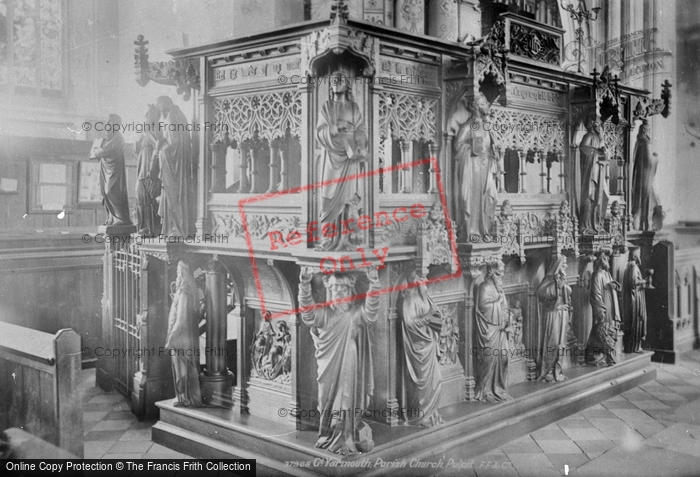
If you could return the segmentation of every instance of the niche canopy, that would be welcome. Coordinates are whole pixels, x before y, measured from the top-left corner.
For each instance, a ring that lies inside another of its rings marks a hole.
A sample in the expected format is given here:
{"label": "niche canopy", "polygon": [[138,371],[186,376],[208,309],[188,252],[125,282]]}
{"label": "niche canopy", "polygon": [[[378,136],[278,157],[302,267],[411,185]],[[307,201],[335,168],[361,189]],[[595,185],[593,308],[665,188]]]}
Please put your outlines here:
{"label": "niche canopy", "polygon": [[375,66],[376,46],[374,38],[361,31],[350,28],[347,24],[348,17],[347,6],[342,2],[332,5],[331,24],[328,28],[313,32],[305,37],[302,41],[302,57],[303,73],[310,76],[327,70],[328,65],[339,59],[354,66],[356,70],[366,77],[372,77],[376,70]]}

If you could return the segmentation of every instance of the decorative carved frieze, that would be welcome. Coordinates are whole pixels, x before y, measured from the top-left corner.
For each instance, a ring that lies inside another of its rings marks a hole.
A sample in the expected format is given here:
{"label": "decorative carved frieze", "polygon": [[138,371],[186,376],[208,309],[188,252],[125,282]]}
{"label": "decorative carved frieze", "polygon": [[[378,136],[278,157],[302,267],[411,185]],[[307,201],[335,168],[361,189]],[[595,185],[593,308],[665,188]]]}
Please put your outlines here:
{"label": "decorative carved frieze", "polygon": [[288,128],[293,136],[301,136],[301,114],[302,110],[301,95],[297,90],[235,97],[221,100],[216,100],[213,105],[215,120],[228,134],[230,140],[240,143],[247,139],[252,139],[256,132],[261,139],[273,140],[278,137],[285,137]]}
{"label": "decorative carved frieze", "polygon": [[[301,223],[299,217],[295,216],[287,216],[283,217],[260,214],[246,214],[247,222],[248,232],[253,239],[264,239],[270,231],[278,231],[286,236],[293,231],[298,231]],[[239,213],[230,213],[212,212],[212,233],[216,235],[224,236],[232,238],[245,238],[245,233]]]}
{"label": "decorative carved frieze", "polygon": [[241,64],[216,66],[213,70],[212,74],[215,87],[224,86],[269,80],[279,81],[281,77],[291,82],[293,77],[301,73],[301,55],[292,56],[288,55],[280,58],[274,58],[256,61],[249,61]]}

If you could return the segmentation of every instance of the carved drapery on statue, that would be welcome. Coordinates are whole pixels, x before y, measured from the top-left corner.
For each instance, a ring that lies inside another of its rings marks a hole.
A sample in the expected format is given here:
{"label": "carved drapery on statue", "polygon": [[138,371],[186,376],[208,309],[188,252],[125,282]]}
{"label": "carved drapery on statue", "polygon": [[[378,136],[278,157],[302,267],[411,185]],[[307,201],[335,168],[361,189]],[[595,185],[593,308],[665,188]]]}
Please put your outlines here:
{"label": "carved drapery on statue", "polygon": [[[358,244],[351,241],[358,235],[341,233],[341,221],[359,217],[364,188],[365,178],[346,179],[358,174],[364,169],[367,158],[367,134],[362,113],[358,104],[352,100],[351,86],[353,78],[348,70],[340,68],[331,75],[331,98],[324,104],[320,112],[316,132],[317,139],[324,150],[322,169],[322,180],[325,186],[321,189],[320,218],[320,230],[334,230],[338,233],[325,233],[319,248],[323,250],[354,250]],[[327,237],[334,234],[333,238]]]}
{"label": "carved drapery on statue", "polygon": [[187,407],[200,407],[202,403],[199,378],[199,305],[197,285],[188,264],[180,260],[177,270],[177,277],[170,311],[167,335],[165,347],[171,354],[173,377],[177,402],[173,405]]}
{"label": "carved drapery on statue", "polygon": [[663,225],[663,212],[655,185],[655,179],[658,163],[658,157],[651,150],[651,130],[647,120],[643,120],[640,126],[634,153],[634,161],[632,183],[632,193],[631,212],[634,218],[634,228],[641,231],[660,230]]}
{"label": "carved drapery on statue", "polygon": [[567,259],[563,256],[559,256],[553,259],[542,282],[536,291],[539,303],[541,340],[538,345],[538,366],[537,379],[549,382],[565,380],[566,376],[562,373],[562,361],[565,354],[567,342],[567,334],[572,310],[571,303],[571,288],[566,282]]}
{"label": "carved drapery on statue", "polygon": [[[161,233],[161,221],[158,212],[158,204],[157,199],[161,194],[160,165],[157,153],[162,136],[158,129],[144,131],[134,145],[135,151],[138,157],[136,193],[137,197],[137,228],[139,233],[145,236],[155,236]],[[155,105],[149,105],[145,120],[147,124],[154,125],[159,121],[160,114]]]}
{"label": "carved drapery on statue", "polygon": [[[366,300],[362,305],[357,305],[355,301],[342,303],[301,312],[302,321],[311,328],[311,333],[316,349],[315,355],[318,368],[318,402],[320,419],[319,434],[316,447],[340,454],[371,451],[360,444],[363,440],[359,433],[372,433],[361,420],[362,414],[368,408],[373,391],[373,381],[370,337],[367,326],[376,321],[380,303],[379,296],[368,293],[380,289],[376,270],[372,269],[369,273],[370,285]],[[334,275],[325,282],[333,301],[356,295],[355,290],[355,277],[344,275]],[[303,309],[314,305],[311,287],[312,269],[303,266],[300,277],[299,294],[299,305]],[[368,442],[373,443],[370,436]]]}
{"label": "carved drapery on statue", "polygon": [[[443,324],[443,317],[428,295],[426,286],[422,283],[421,286],[408,288],[402,292],[403,299],[402,308],[402,327],[404,358],[404,370],[406,420],[408,424],[429,427],[443,422],[438,411],[442,377],[438,360],[439,338]],[[407,282],[414,283],[421,279],[413,272]]]}
{"label": "carved drapery on statue", "polygon": [[584,136],[579,146],[581,161],[580,167],[581,189],[579,200],[579,221],[582,234],[593,234],[602,232],[604,228],[604,222],[608,201],[610,196],[606,177],[605,165],[607,161],[606,150],[601,131],[600,121],[594,117],[588,117],[586,121],[587,132]]}
{"label": "carved drapery on statue", "polygon": [[648,279],[643,278],[640,268],[641,263],[640,254],[640,249],[637,247],[631,247],[629,253],[629,261],[624,276],[622,288],[622,294],[623,304],[622,309],[623,313],[624,349],[625,353],[642,353],[642,342],[645,338],[647,333],[647,325],[646,288],[648,288],[650,283]]}
{"label": "carved drapery on statue", "polygon": [[[482,93],[478,93],[474,100],[467,103],[464,108],[468,115],[457,112],[452,117],[448,128],[456,132],[453,147],[453,159],[456,164],[455,193],[459,207],[457,228],[460,234],[465,236],[473,234],[480,236],[492,233],[495,217],[497,191],[494,177],[497,167],[490,132],[483,129],[483,122],[487,121],[491,105]],[[462,103],[467,102],[467,98],[463,97]],[[461,122],[465,115],[467,120]]]}
{"label": "carved drapery on statue", "polygon": [[503,267],[503,261],[487,265],[487,276],[479,287],[476,302],[477,364],[477,377],[475,399],[490,402],[499,402],[511,399],[507,392],[509,352],[510,348],[508,333],[511,332],[507,301],[502,287]]}
{"label": "carved drapery on statue", "polygon": [[160,177],[162,184],[162,190],[158,212],[162,220],[162,233],[167,236],[181,236],[186,237],[193,236],[196,205],[195,193],[197,172],[196,153],[193,149],[192,139],[188,130],[191,129],[184,115],[178,106],[174,105],[169,97],[162,96],[157,99],[156,105],[160,111],[163,119],[165,133],[159,150],[160,166]]}
{"label": "carved drapery on statue", "polygon": [[591,277],[590,288],[590,300],[593,316],[593,324],[585,350],[585,359],[586,363],[599,366],[616,364],[615,353],[615,344],[617,340],[617,334],[620,327],[621,318],[617,292],[620,288],[619,282],[614,281],[610,273],[609,256],[604,252],[598,252],[595,263],[595,269]]}
{"label": "carved drapery on statue", "polygon": [[121,119],[117,114],[110,114],[105,128],[108,132],[101,146],[93,150],[94,157],[99,158],[101,167],[100,176],[100,187],[102,194],[102,203],[107,214],[107,219],[104,225],[132,225],[129,210],[124,151],[125,142],[119,130]]}

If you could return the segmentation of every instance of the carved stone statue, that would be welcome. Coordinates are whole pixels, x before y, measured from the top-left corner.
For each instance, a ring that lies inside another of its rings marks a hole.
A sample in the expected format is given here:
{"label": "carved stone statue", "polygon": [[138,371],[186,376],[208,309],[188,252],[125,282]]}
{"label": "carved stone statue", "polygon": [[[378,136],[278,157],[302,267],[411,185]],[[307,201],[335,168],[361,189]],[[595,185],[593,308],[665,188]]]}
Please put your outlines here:
{"label": "carved stone statue", "polygon": [[161,222],[158,212],[158,204],[157,199],[161,193],[160,166],[157,154],[159,143],[162,138],[158,125],[160,113],[154,105],[149,105],[145,118],[145,124],[149,126],[149,130],[144,130],[134,145],[135,151],[138,157],[138,164],[136,189],[137,201],[137,225],[139,233],[145,236],[156,236],[160,234],[161,228]]}
{"label": "carved stone statue", "polygon": [[537,292],[540,308],[542,340],[539,344],[538,349],[539,354],[537,380],[546,382],[561,381],[567,379],[562,370],[562,360],[565,354],[567,343],[567,328],[569,327],[572,309],[571,304],[571,288],[566,282],[567,261],[565,256],[560,255],[553,260],[542,282],[538,287]]}
{"label": "carved stone statue", "polygon": [[629,253],[629,261],[624,275],[622,291],[623,303],[623,315],[624,335],[623,340],[625,353],[641,353],[642,349],[641,342],[646,338],[647,320],[647,315],[645,291],[650,285],[650,279],[643,278],[639,266],[641,265],[640,250],[638,247],[631,247]]}
{"label": "carved stone statue", "polygon": [[[418,425],[429,427],[442,423],[442,419],[438,411],[442,377],[438,360],[439,337],[443,322],[441,314],[428,295],[426,285],[422,282],[419,287],[406,288],[403,292],[402,316],[403,324],[402,329],[404,354],[405,360],[404,371],[407,401],[405,407],[412,412],[407,413],[407,424]],[[421,280],[414,271],[408,283],[414,283]]]}
{"label": "carved stone statue", "polygon": [[177,401],[173,406],[192,407],[198,407],[202,406],[199,378],[199,308],[198,291],[195,279],[189,267],[184,261],[179,261],[177,271],[177,275],[169,317],[169,321],[165,348],[171,356],[174,383]]}
{"label": "carved stone statue", "polygon": [[159,206],[158,213],[162,219],[162,234],[168,236],[181,236],[185,237],[194,235],[194,211],[196,179],[196,166],[193,153],[191,136],[189,132],[190,126],[186,118],[178,106],[174,105],[169,97],[161,96],[156,100],[156,105],[163,118],[164,136],[159,147],[160,171],[160,178],[162,182],[162,191]]}
{"label": "carved stone statue", "polygon": [[[320,417],[319,436],[315,446],[341,455],[372,450],[373,443],[370,436],[368,440],[370,448],[360,445],[361,439],[358,435],[362,430],[372,432],[361,420],[362,414],[368,408],[373,391],[370,338],[367,326],[376,321],[380,303],[379,296],[371,293],[380,289],[377,270],[372,268],[367,274],[369,278],[369,289],[363,305],[358,305],[357,301],[341,302],[301,313],[302,321],[311,329],[318,369],[318,404]],[[336,274],[325,280],[331,303],[355,295],[355,276]],[[311,288],[312,268],[303,267],[300,275],[299,304],[302,308],[314,305]]]}
{"label": "carved stone statue", "polygon": [[484,129],[484,121],[488,121],[491,104],[482,93],[478,93],[473,100],[468,103],[467,109],[471,114],[466,121],[460,123],[464,118],[458,114],[453,115],[449,129],[456,132],[453,147],[453,158],[457,166],[455,185],[455,191],[459,208],[459,216],[458,231],[462,234],[477,234],[481,236],[492,233],[496,211],[496,187],[494,174],[497,163],[495,159],[490,132]]}
{"label": "carved stone statue", "polygon": [[655,177],[658,164],[657,156],[651,152],[651,131],[647,120],[643,120],[640,126],[635,148],[632,184],[632,199],[631,212],[634,218],[634,228],[643,231],[649,231],[651,218],[653,230],[661,230],[663,223],[663,214],[655,184]]}
{"label": "carved stone statue", "polygon": [[609,214],[606,219],[607,227],[606,225],[607,232],[611,237],[611,238],[615,253],[619,253],[620,249],[624,249],[624,229],[623,218],[621,214],[620,205],[618,201],[614,201],[611,205]]}
{"label": "carved stone statue", "polygon": [[510,347],[508,335],[512,330],[509,319],[506,299],[502,286],[502,279],[504,272],[504,264],[498,261],[498,265],[490,264],[487,268],[487,275],[478,290],[476,308],[476,327],[478,351],[477,366],[477,378],[475,396],[477,400],[492,402],[499,402],[511,399],[507,392],[508,370],[508,359],[510,352]]}
{"label": "carved stone statue", "polygon": [[621,320],[617,292],[621,289],[620,284],[612,279],[608,254],[601,251],[596,255],[595,269],[591,277],[590,288],[590,300],[593,317],[593,326],[590,333],[585,352],[586,363],[598,366],[606,365],[611,366],[616,364],[615,353],[615,345]]}
{"label": "carved stone statue", "polygon": [[443,313],[443,324],[440,331],[439,348],[439,361],[441,365],[445,365],[460,364],[458,353],[459,337],[459,325],[456,310],[452,310],[447,313]]}
{"label": "carved stone statue", "polygon": [[522,334],[523,330],[523,314],[521,302],[519,300],[515,300],[514,304],[510,309],[510,319],[513,332],[510,338],[510,342],[513,349],[517,350],[517,353],[521,353],[523,348]]}
{"label": "carved stone statue", "polygon": [[[361,172],[361,165],[367,158],[367,134],[361,110],[357,103],[352,100],[351,90],[352,78],[349,73],[341,69],[334,72],[330,78],[331,98],[322,106],[316,130],[317,139],[324,150],[322,169],[322,179],[326,184],[321,191],[320,218],[320,229],[335,226],[337,232],[333,238],[323,237],[318,247],[323,250],[336,250],[355,249],[355,244],[351,243],[347,234],[341,234],[340,220],[348,220],[352,207],[357,208],[361,197],[358,180],[342,181],[339,180]],[[334,235],[330,232],[326,235]]]}
{"label": "carved stone statue", "polygon": [[92,151],[93,156],[100,159],[101,168],[100,179],[100,186],[103,198],[102,203],[107,214],[107,219],[104,225],[132,225],[130,217],[124,156],[124,140],[120,131],[121,119],[117,114],[110,114],[105,127],[106,136],[101,146]]}
{"label": "carved stone statue", "polygon": [[602,230],[609,197],[605,174],[605,167],[607,163],[606,150],[601,131],[600,121],[594,117],[588,117],[586,121],[587,132],[584,136],[579,146],[581,161],[581,179],[580,208],[579,212],[581,232],[587,234],[593,234]]}

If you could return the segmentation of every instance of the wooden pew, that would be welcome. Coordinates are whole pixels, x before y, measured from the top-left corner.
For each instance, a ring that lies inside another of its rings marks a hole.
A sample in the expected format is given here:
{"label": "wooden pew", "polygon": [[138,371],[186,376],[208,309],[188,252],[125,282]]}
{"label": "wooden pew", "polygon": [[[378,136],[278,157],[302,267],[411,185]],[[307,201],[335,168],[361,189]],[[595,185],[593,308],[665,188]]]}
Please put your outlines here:
{"label": "wooden pew", "polygon": [[70,329],[61,329],[54,335],[11,324],[0,322],[0,430],[11,428],[20,428],[79,457],[83,457],[83,438],[82,397],[80,389],[81,363],[80,336]]}

